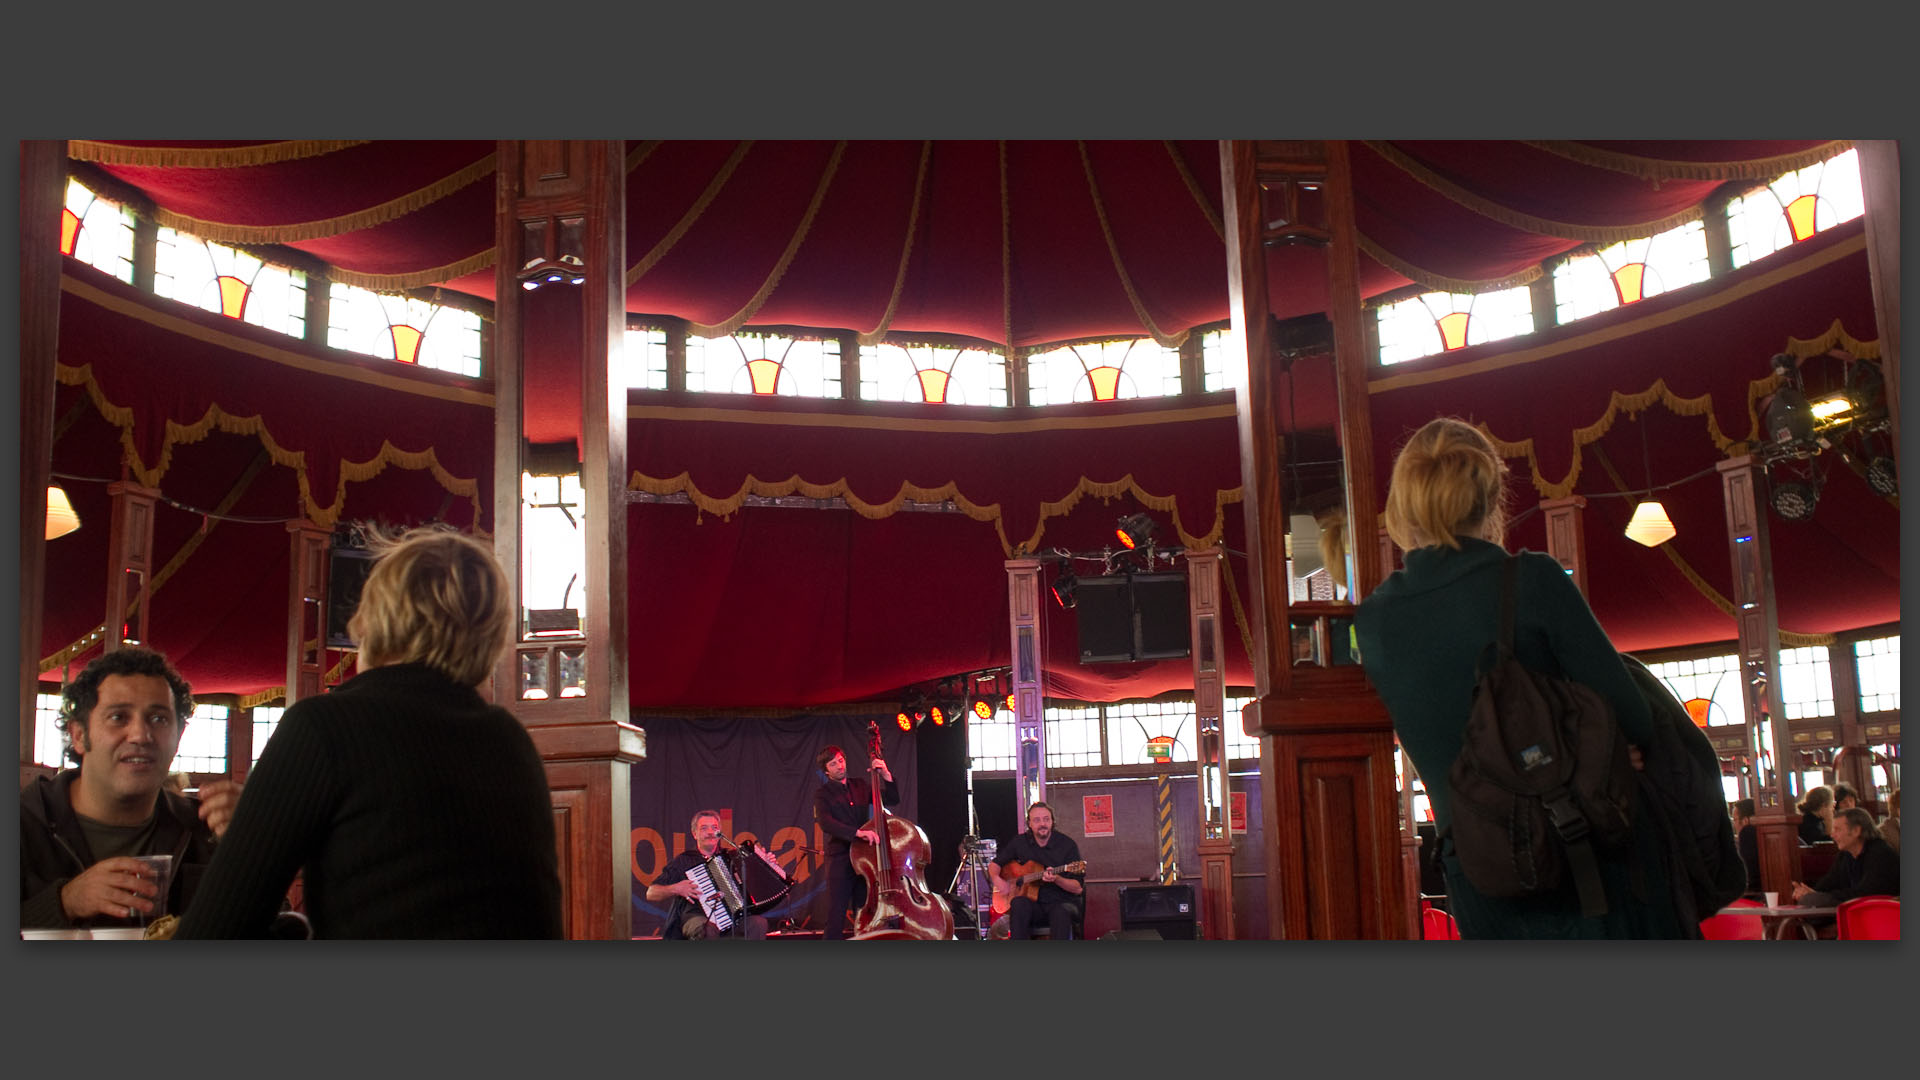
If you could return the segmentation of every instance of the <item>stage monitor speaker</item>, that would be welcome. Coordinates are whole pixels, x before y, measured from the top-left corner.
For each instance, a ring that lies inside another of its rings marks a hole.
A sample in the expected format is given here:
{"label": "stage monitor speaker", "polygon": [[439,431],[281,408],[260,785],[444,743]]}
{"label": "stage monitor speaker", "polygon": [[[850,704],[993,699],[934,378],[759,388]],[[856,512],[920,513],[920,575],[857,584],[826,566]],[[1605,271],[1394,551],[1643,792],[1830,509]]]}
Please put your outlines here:
{"label": "stage monitor speaker", "polygon": [[355,644],[347,633],[347,624],[355,612],[366,580],[372,567],[373,554],[362,548],[334,547],[329,552],[327,618],[327,647],[339,649],[354,648]]}
{"label": "stage monitor speaker", "polygon": [[1192,885],[1176,884],[1170,885],[1128,886],[1118,889],[1118,896],[1122,929],[1153,929],[1163,938],[1171,940],[1196,940],[1197,908]]}
{"label": "stage monitor speaker", "polygon": [[1154,941],[1165,940],[1157,929],[1140,929],[1111,930],[1101,935],[1098,940],[1106,941],[1121,940],[1150,940]]}
{"label": "stage monitor speaker", "polygon": [[1190,656],[1191,647],[1189,597],[1185,575],[1180,573],[1143,573],[1130,576],[1135,626],[1135,660],[1177,659]]}
{"label": "stage monitor speaker", "polygon": [[1129,662],[1134,659],[1134,624],[1131,595],[1126,574],[1079,579],[1074,594],[1080,663],[1104,663]]}

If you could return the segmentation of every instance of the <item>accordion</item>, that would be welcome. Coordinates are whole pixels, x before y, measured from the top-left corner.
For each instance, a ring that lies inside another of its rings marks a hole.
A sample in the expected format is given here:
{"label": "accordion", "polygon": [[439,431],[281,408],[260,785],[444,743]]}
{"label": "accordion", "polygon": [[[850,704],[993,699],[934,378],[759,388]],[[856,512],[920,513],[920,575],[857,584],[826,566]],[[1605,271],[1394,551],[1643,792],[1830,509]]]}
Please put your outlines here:
{"label": "accordion", "polygon": [[699,893],[700,906],[709,922],[721,932],[732,930],[736,916],[746,910],[747,902],[742,896],[735,878],[722,855],[716,854],[703,864],[688,868],[687,878],[695,883]]}

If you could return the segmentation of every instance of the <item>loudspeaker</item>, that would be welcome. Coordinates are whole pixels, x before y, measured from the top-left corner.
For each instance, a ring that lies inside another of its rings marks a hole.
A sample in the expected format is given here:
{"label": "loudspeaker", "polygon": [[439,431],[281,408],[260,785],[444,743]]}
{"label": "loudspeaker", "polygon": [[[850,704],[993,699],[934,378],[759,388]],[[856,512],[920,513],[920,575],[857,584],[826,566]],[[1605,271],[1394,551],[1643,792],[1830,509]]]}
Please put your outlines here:
{"label": "loudspeaker", "polygon": [[329,551],[326,646],[339,649],[353,648],[355,644],[347,633],[347,625],[357,608],[363,587],[372,567],[373,554],[365,549],[336,547]]}
{"label": "loudspeaker", "polygon": [[1117,890],[1122,929],[1149,929],[1157,931],[1161,938],[1172,940],[1196,940],[1197,908],[1192,885],[1176,885],[1125,886]]}
{"label": "loudspeaker", "polygon": [[1126,574],[1080,579],[1074,593],[1080,663],[1131,662],[1134,658],[1135,637],[1131,595]]}
{"label": "loudspeaker", "polygon": [[1106,941],[1115,940],[1165,940],[1160,932],[1154,929],[1128,929],[1109,931],[1101,935],[1098,940]]}
{"label": "loudspeaker", "polygon": [[1135,660],[1150,660],[1183,658],[1190,655],[1191,649],[1189,598],[1186,577],[1179,573],[1132,574],[1131,581],[1136,629]]}

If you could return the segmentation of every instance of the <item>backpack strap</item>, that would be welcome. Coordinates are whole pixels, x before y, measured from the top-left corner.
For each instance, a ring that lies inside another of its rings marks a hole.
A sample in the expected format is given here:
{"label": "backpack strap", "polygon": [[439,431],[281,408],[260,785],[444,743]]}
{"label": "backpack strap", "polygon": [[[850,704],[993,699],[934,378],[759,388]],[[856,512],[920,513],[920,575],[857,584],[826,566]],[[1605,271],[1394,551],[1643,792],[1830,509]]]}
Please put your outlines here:
{"label": "backpack strap", "polygon": [[1567,788],[1562,786],[1542,797],[1555,829],[1561,837],[1580,900],[1583,917],[1602,917],[1608,910],[1603,882],[1600,877],[1597,858],[1589,837],[1589,824]]}

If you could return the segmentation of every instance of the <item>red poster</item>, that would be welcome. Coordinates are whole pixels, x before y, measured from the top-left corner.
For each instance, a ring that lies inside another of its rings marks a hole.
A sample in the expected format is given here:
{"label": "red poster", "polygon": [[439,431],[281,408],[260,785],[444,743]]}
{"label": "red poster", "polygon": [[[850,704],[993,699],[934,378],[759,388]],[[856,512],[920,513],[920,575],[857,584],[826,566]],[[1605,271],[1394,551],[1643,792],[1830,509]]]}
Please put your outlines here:
{"label": "red poster", "polygon": [[1112,795],[1092,795],[1083,797],[1083,837],[1114,837]]}
{"label": "red poster", "polygon": [[1247,830],[1247,793],[1240,791],[1230,792],[1229,818],[1230,834],[1244,834]]}

